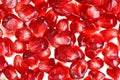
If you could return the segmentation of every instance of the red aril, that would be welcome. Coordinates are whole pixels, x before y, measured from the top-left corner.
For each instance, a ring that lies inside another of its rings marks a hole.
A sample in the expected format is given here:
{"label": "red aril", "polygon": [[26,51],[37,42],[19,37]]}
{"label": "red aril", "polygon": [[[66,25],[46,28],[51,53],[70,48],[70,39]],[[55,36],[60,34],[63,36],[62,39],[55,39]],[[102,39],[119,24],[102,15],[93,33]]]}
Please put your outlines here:
{"label": "red aril", "polygon": [[5,67],[2,71],[6,77],[7,79],[12,80],[18,80],[18,76],[14,67],[15,66],[9,65]]}
{"label": "red aril", "polygon": [[98,70],[103,67],[104,63],[102,59],[98,57],[96,57],[88,61],[88,68],[92,70]]}
{"label": "red aril", "polygon": [[16,11],[19,17],[24,21],[29,21],[37,17],[38,15],[38,13],[35,9],[31,4],[19,4],[21,5],[16,6]]}
{"label": "red aril", "polygon": [[68,22],[70,22],[66,19],[63,19],[59,20],[59,21],[56,26],[56,29],[60,32],[68,30]]}
{"label": "red aril", "polygon": [[35,53],[30,52],[32,51],[26,50],[23,54],[22,56],[23,60],[28,66],[32,67],[36,65],[38,61],[38,59],[35,55]]}
{"label": "red aril", "polygon": [[26,51],[26,43],[22,41],[17,40],[15,41],[14,42],[12,46],[13,46],[13,51],[17,53],[22,53]]}
{"label": "red aril", "polygon": [[110,42],[108,43],[107,43],[102,51],[102,53],[105,57],[110,59],[114,59],[118,58],[118,46],[115,44],[111,42]]}
{"label": "red aril", "polygon": [[44,73],[39,71],[40,70],[35,70],[27,69],[29,70],[25,70],[27,71],[21,75],[20,80],[43,80]]}
{"label": "red aril", "polygon": [[54,27],[56,25],[58,16],[51,8],[45,15],[47,21],[49,25],[49,27]]}
{"label": "red aril", "polygon": [[63,80],[68,77],[69,71],[70,70],[66,67],[60,64],[57,64],[54,68],[53,67],[49,73],[48,78],[48,80]]}
{"label": "red aril", "polygon": [[49,74],[49,72],[53,67],[54,69],[55,64],[55,60],[53,58],[49,58],[51,59],[48,59],[40,61],[40,63],[38,65],[39,70],[42,72],[48,72]]}
{"label": "red aril", "polygon": [[77,21],[78,20],[73,20],[70,25],[70,28],[73,33],[79,33],[83,31],[84,31],[85,27],[86,27],[85,22],[81,20]]}
{"label": "red aril", "polygon": [[48,25],[48,24],[45,17],[41,17],[39,18],[35,19],[37,20],[33,20],[31,21],[29,26],[31,30],[36,37],[43,37],[44,33],[47,31]]}
{"label": "red aril", "polygon": [[24,61],[23,59],[20,55],[16,55],[14,59],[14,63],[13,63],[16,70],[21,74],[25,73],[25,72],[28,68],[28,66]]}
{"label": "red aril", "polygon": [[0,56],[0,71],[1,71],[6,67],[7,67],[8,64],[4,57],[5,56]]}
{"label": "red aril", "polygon": [[17,5],[17,1],[19,0],[1,0],[3,3],[4,4],[9,8],[13,8],[12,9]]}
{"label": "red aril", "polygon": [[9,31],[16,31],[14,30],[19,29],[23,27],[23,21],[16,16],[17,15],[11,14],[7,14],[3,19],[2,23],[3,27],[7,29]]}
{"label": "red aril", "polygon": [[[49,6],[48,3],[43,1],[44,2],[36,3],[35,8],[38,13],[38,15],[39,17],[44,16],[45,16],[45,14]],[[36,1],[40,1],[42,0],[38,0]],[[34,1],[35,1],[36,0],[34,0]]]}
{"label": "red aril", "polygon": [[33,36],[33,35],[31,31],[28,27],[24,27],[20,29],[17,29],[15,33],[15,37],[20,41],[27,42],[31,40]]}
{"label": "red aril", "polygon": [[63,31],[59,33],[54,36],[53,39],[51,37],[51,42],[52,46],[57,47],[61,45],[74,45],[74,44],[76,40],[75,35],[69,31]]}
{"label": "red aril", "polygon": [[79,79],[83,78],[86,72],[87,72],[88,66],[87,62],[84,60],[79,60],[77,61],[72,63],[70,67],[70,76],[74,79]]}
{"label": "red aril", "polygon": [[92,78],[89,80],[103,80],[105,78],[105,74],[99,71],[91,71],[87,74]]}
{"label": "red aril", "polygon": [[51,51],[48,47],[46,50],[42,51],[41,52],[36,54],[36,56],[37,56],[39,60],[44,60],[49,58],[51,54]]}
{"label": "red aril", "polygon": [[111,59],[110,59],[106,57],[104,57],[104,63],[105,63],[110,67],[114,67],[112,68],[117,67],[118,67],[119,63],[120,63],[120,59],[119,58]]}
{"label": "red aril", "polygon": [[98,20],[96,23],[99,27],[106,28],[106,29],[115,27],[115,26],[117,23],[117,18],[112,14],[103,14]]}
{"label": "red aril", "polygon": [[115,80],[119,80],[120,78],[119,74],[120,76],[120,68],[116,67],[114,68],[108,68],[106,72],[107,72],[107,74]]}
{"label": "red aril", "polygon": [[45,38],[41,37],[39,38],[35,38],[30,41],[29,40],[28,47],[28,48],[31,52],[36,53],[41,53],[39,52],[43,51],[47,49],[49,45],[47,40]]}
{"label": "red aril", "polygon": [[55,49],[55,55],[54,55],[56,59],[57,59],[64,62],[70,62],[75,61],[81,59],[85,58],[84,57],[84,54],[80,48],[76,46],[62,45],[63,46],[59,46],[59,47]]}
{"label": "red aril", "polygon": [[104,30],[100,31],[100,32],[103,36],[104,37],[104,41],[108,42],[112,39],[118,36],[118,32],[117,29],[108,29]]}

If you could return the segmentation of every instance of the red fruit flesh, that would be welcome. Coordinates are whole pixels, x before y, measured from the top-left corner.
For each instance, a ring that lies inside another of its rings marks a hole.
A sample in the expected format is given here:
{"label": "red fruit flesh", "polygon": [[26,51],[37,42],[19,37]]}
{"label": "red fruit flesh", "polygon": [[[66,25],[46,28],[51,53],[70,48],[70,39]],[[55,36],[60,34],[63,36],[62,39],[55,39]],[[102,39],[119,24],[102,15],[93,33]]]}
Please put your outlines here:
{"label": "red fruit flesh", "polygon": [[58,65],[58,64],[49,72],[48,79],[49,80],[61,80],[65,79],[68,75],[69,73],[68,72],[68,68],[62,65]]}
{"label": "red fruit flesh", "polygon": [[18,80],[18,76],[14,67],[15,66],[9,65],[5,67],[2,72],[3,72],[6,77],[10,80]]}
{"label": "red fruit flesh", "polygon": [[66,62],[71,62],[79,59],[83,59],[84,58],[84,54],[80,48],[76,46],[62,45],[64,46],[59,46],[59,47],[55,49],[55,58],[61,61]]}
{"label": "red fruit flesh", "polygon": [[13,14],[7,14],[3,19],[2,23],[3,27],[5,27],[7,30],[12,31],[16,31],[14,30],[19,29],[23,27],[23,21],[18,18],[18,17]]}
{"label": "red fruit flesh", "polygon": [[15,33],[15,37],[20,41],[22,41],[26,42],[31,40],[33,36],[33,35],[30,29],[26,27],[19,29],[17,29]]}
{"label": "red fruit flesh", "polygon": [[0,56],[0,71],[2,71],[8,64],[4,57],[5,56]]}
{"label": "red fruit flesh", "polygon": [[49,58],[51,59],[48,59],[40,61],[39,65],[38,66],[40,71],[43,72],[49,72],[55,65],[55,60],[53,58]]}
{"label": "red fruit flesh", "polygon": [[107,43],[102,51],[102,54],[106,57],[110,59],[114,59],[118,58],[118,46],[115,44],[111,42],[110,42],[108,43]]}
{"label": "red fruit flesh", "polygon": [[74,63],[75,62],[73,62],[70,67],[70,74],[73,79],[79,79],[83,78],[86,72],[87,72],[88,66],[87,62],[84,60],[79,60]]}
{"label": "red fruit flesh", "polygon": [[98,57],[94,58],[88,61],[88,68],[92,70],[98,70],[103,67],[104,63],[102,59]]}
{"label": "red fruit flesh", "polygon": [[48,41],[44,38],[35,38],[30,41],[29,42],[28,47],[31,52],[36,53],[40,53],[42,51],[46,50],[48,47]]}

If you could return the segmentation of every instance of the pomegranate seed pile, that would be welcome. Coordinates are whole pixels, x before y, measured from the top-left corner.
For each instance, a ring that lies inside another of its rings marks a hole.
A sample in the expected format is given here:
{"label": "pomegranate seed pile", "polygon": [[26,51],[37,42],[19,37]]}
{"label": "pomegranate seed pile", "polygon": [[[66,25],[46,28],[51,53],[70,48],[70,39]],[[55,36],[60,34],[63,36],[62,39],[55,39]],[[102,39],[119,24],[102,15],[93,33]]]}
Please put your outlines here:
{"label": "pomegranate seed pile", "polygon": [[0,80],[120,80],[120,64],[120,28],[119,24],[120,18],[120,0],[0,0]]}

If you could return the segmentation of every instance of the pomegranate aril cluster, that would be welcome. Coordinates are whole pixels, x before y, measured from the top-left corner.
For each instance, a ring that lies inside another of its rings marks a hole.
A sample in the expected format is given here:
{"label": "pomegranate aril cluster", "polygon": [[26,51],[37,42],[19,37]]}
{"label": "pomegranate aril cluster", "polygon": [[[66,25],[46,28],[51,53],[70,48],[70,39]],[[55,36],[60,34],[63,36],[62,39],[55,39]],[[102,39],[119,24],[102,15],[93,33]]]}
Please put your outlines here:
{"label": "pomegranate aril cluster", "polygon": [[0,80],[120,80],[120,21],[120,0],[1,0],[0,3]]}

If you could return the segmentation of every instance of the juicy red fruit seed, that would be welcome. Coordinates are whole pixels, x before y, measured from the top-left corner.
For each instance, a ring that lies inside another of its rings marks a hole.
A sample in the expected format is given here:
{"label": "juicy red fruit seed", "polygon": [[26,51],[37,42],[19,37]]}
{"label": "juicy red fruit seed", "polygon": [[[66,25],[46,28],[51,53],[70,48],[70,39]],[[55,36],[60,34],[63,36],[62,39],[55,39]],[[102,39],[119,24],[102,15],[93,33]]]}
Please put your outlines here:
{"label": "juicy red fruit seed", "polygon": [[16,40],[13,44],[13,51],[17,53],[22,53],[26,51],[26,43],[22,41]]}
{"label": "juicy red fruit seed", "polygon": [[71,24],[70,23],[70,28],[72,32],[77,33],[78,32],[79,33],[83,31],[85,27],[86,26],[84,21],[80,20],[79,21],[73,20]]}
{"label": "juicy red fruit seed", "polygon": [[17,12],[19,17],[24,21],[29,21],[37,17],[38,15],[38,14],[34,7],[30,4],[22,4],[18,6],[15,7],[18,7],[18,11],[16,8],[16,12]]}
{"label": "juicy red fruit seed", "polygon": [[94,50],[98,50],[102,48],[104,44],[104,39],[102,35],[100,34],[94,34],[92,35],[91,36],[91,37],[87,43],[87,46],[92,49]]}
{"label": "juicy red fruit seed", "polygon": [[87,72],[88,66],[87,62],[84,60],[79,60],[77,61],[72,63],[70,67],[70,76],[74,79],[79,79],[83,78],[86,72]]}
{"label": "juicy red fruit seed", "polygon": [[115,27],[115,26],[117,23],[117,19],[114,15],[110,14],[105,14],[101,16],[96,23],[99,27],[106,28],[106,29]]}
{"label": "juicy red fruit seed", "polygon": [[92,78],[89,80],[103,80],[105,78],[105,74],[99,71],[91,71],[87,74]]}
{"label": "juicy red fruit seed", "polygon": [[39,52],[43,51],[47,49],[49,45],[47,40],[44,38],[36,38],[32,39],[30,42],[29,40],[28,46],[29,50],[34,53],[41,53]]}
{"label": "juicy red fruit seed", "polygon": [[17,71],[21,74],[23,73],[28,69],[28,65],[24,62],[23,58],[19,55],[16,55],[14,59],[14,66]]}
{"label": "juicy red fruit seed", "polygon": [[92,70],[98,70],[103,67],[104,63],[102,59],[98,57],[96,57],[88,61],[88,68]]}
{"label": "juicy red fruit seed", "polygon": [[37,64],[38,60],[38,58],[34,55],[36,54],[28,50],[27,50],[23,53],[22,57],[24,62],[31,67],[32,67]]}
{"label": "juicy red fruit seed", "polygon": [[9,8],[14,8],[17,4],[17,0],[2,0],[3,3]]}
{"label": "juicy red fruit seed", "polygon": [[43,72],[49,72],[55,65],[55,60],[53,58],[49,58],[51,59],[48,59],[40,61],[39,65],[38,66],[40,71]]}
{"label": "juicy red fruit seed", "polygon": [[56,26],[56,29],[60,32],[68,30],[68,20],[66,19],[63,19],[59,20],[59,21]]}
{"label": "juicy red fruit seed", "polygon": [[22,41],[26,42],[31,40],[33,36],[33,35],[30,29],[26,27],[19,29],[17,29],[15,33],[15,37],[20,41]]}
{"label": "juicy red fruit seed", "polygon": [[84,54],[80,48],[76,46],[62,45],[64,46],[59,46],[59,47],[55,49],[55,55],[54,53],[55,58],[61,61],[66,62],[70,62],[75,61],[79,59],[83,59],[84,58]]}
{"label": "juicy red fruit seed", "polygon": [[0,71],[2,71],[8,64],[4,57],[5,56],[0,56]]}
{"label": "juicy red fruit seed", "polygon": [[53,67],[51,71],[50,71],[48,76],[48,80],[62,80],[66,78],[67,76],[68,78],[69,71],[70,70],[66,67],[60,64],[57,64],[54,68]]}
{"label": "juicy red fruit seed", "polygon": [[6,77],[10,80],[17,80],[18,78],[18,76],[14,67],[15,66],[9,65],[5,67],[2,71]]}
{"label": "juicy red fruit seed", "polygon": [[33,20],[31,21],[29,26],[31,30],[36,37],[43,37],[44,33],[47,31],[48,25],[48,24],[45,17],[40,17],[35,20]]}
{"label": "juicy red fruit seed", "polygon": [[107,58],[112,59],[116,59],[118,56],[118,46],[115,44],[111,42],[110,42],[108,43],[107,43],[102,51],[102,54]]}
{"label": "juicy red fruit seed", "polygon": [[2,23],[3,27],[10,31],[16,31],[14,30],[19,29],[23,27],[23,21],[18,18],[18,17],[13,14],[7,14],[3,19]]}
{"label": "juicy red fruit seed", "polygon": [[52,9],[48,11],[45,16],[48,23],[50,27],[54,27],[57,21],[58,16]]}
{"label": "juicy red fruit seed", "polygon": [[51,41],[51,44],[55,47],[57,47],[61,45],[74,45],[74,44],[76,40],[75,36],[72,32],[71,34],[70,31],[63,31],[55,35]]}

